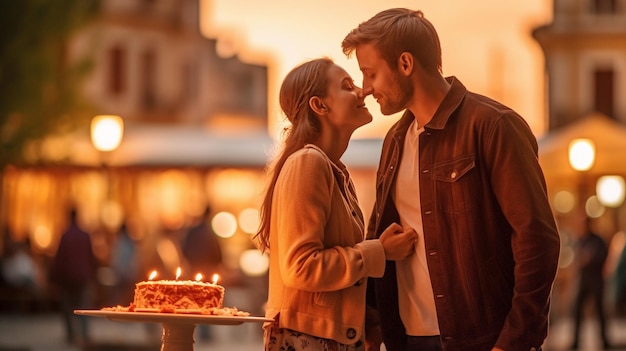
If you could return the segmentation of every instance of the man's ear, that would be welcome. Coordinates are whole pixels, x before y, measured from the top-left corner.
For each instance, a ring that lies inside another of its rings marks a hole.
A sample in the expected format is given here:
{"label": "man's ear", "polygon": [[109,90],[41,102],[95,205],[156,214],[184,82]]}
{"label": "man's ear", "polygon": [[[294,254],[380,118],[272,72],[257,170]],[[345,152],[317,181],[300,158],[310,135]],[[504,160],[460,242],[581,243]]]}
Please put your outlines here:
{"label": "man's ear", "polygon": [[309,99],[309,105],[312,110],[317,114],[319,115],[323,115],[327,113],[328,112],[328,108],[327,107],[322,100],[322,99],[317,96],[314,96]]}
{"label": "man's ear", "polygon": [[414,68],[414,59],[413,55],[408,52],[404,52],[399,56],[398,61],[398,70],[407,76],[409,76],[412,72]]}

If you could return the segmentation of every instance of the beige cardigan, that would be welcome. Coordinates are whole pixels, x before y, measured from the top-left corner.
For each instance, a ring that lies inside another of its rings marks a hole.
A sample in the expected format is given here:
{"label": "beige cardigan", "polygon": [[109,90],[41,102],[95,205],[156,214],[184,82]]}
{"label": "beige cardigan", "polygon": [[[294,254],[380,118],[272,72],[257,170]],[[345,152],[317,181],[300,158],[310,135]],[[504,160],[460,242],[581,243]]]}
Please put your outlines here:
{"label": "beige cardigan", "polygon": [[378,240],[364,240],[363,216],[358,204],[354,188],[344,164],[335,165],[317,146],[308,145],[288,158],[279,175],[273,197],[270,237],[269,296],[266,317],[279,319],[279,326],[315,336],[335,340],[344,344],[355,344],[363,335],[367,277],[380,277],[384,273],[385,261],[384,249]]}

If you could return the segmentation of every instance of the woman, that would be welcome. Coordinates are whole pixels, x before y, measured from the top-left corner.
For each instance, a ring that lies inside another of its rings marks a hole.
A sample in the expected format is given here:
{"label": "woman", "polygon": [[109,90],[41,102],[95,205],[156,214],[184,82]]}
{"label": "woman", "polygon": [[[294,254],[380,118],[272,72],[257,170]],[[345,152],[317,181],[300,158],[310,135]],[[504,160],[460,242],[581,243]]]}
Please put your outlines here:
{"label": "woman", "polygon": [[405,231],[397,224],[392,224],[378,240],[364,240],[364,221],[348,171],[340,160],[348,145],[351,135],[357,128],[370,122],[372,118],[364,103],[365,96],[345,70],[326,58],[309,61],[294,68],[283,81],[279,96],[281,108],[290,122],[282,152],[274,163],[270,182],[261,210],[261,225],[257,235],[261,250],[270,250],[269,293],[266,316],[275,320],[265,325],[265,350],[363,350],[365,307],[366,277],[380,277],[384,273],[385,261],[403,259],[413,252],[416,235],[412,229]]}

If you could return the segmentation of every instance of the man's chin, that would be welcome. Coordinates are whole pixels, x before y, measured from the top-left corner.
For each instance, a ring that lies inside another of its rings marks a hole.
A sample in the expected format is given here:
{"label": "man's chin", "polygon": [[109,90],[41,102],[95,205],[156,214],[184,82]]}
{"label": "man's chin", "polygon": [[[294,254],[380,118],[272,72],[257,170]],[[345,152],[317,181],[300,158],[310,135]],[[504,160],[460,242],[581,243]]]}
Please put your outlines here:
{"label": "man's chin", "polygon": [[401,111],[402,110],[397,110],[385,109],[381,108],[380,111],[384,116],[390,116],[395,114]]}

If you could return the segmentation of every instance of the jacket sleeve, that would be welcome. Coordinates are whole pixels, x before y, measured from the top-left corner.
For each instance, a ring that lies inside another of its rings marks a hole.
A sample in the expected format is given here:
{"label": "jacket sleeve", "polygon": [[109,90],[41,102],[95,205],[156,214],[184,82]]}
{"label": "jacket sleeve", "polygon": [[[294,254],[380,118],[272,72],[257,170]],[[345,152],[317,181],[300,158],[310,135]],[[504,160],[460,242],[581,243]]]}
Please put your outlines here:
{"label": "jacket sleeve", "polygon": [[385,264],[384,249],[378,240],[367,240],[352,246],[338,246],[328,247],[324,245],[326,235],[332,235],[326,232],[326,224],[331,212],[331,205],[335,182],[331,166],[325,157],[318,152],[310,149],[295,154],[287,160],[280,173],[274,196],[275,206],[272,211],[276,217],[277,247],[283,281],[286,285],[309,291],[334,291],[351,286],[364,277],[383,275]]}
{"label": "jacket sleeve", "polygon": [[512,228],[511,244],[515,263],[514,274],[514,292],[511,309],[495,346],[506,350],[528,350],[532,347],[539,349],[547,334],[550,295],[557,268],[560,245],[560,239],[548,199],[544,177],[538,161],[538,147],[535,139],[527,125],[518,115],[509,114],[503,116],[496,124],[488,138],[492,142],[483,144],[490,151],[482,150],[489,156],[485,161],[489,170],[492,188],[506,218]]}

